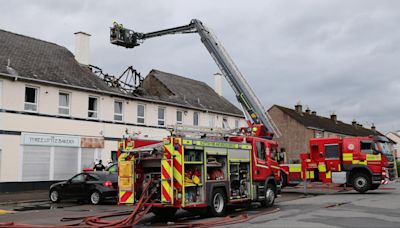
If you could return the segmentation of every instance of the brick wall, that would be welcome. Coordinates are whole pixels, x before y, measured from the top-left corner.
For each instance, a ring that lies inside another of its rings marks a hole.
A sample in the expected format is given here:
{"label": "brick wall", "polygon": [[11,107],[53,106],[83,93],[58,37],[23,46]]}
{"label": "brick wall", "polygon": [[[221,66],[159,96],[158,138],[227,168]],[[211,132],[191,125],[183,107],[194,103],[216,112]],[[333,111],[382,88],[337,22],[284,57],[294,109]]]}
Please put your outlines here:
{"label": "brick wall", "polygon": [[287,155],[288,162],[292,163],[294,161],[299,160],[299,154],[303,153],[308,151],[309,139],[314,137],[314,130],[306,128],[306,127],[290,117],[283,112],[274,105],[268,112],[279,129],[283,135],[279,138],[274,138],[279,144],[280,148],[285,148]]}

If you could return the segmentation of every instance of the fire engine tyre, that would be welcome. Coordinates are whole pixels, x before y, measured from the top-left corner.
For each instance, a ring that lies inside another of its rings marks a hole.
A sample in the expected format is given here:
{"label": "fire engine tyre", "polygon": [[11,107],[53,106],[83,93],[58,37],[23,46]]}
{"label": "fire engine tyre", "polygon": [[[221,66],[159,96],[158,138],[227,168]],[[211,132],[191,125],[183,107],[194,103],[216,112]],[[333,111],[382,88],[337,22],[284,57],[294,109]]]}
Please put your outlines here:
{"label": "fire engine tyre", "polygon": [[56,203],[60,201],[60,196],[59,192],[55,189],[52,189],[49,194],[49,197],[52,203]]}
{"label": "fire engine tyre", "polygon": [[223,190],[218,188],[213,190],[211,201],[210,212],[211,215],[216,217],[220,217],[224,215],[226,211],[227,202],[227,198]]}
{"label": "fire engine tyre", "polygon": [[372,183],[371,179],[368,174],[362,173],[355,173],[352,179],[352,185],[354,189],[355,190],[360,193],[364,193],[371,189]]}
{"label": "fire engine tyre", "polygon": [[90,195],[90,199],[89,199],[91,204],[96,205],[98,205],[101,201],[101,195],[98,191],[94,191],[93,192],[92,191]]}
{"label": "fire engine tyre", "polygon": [[273,184],[269,183],[268,182],[265,192],[265,198],[262,202],[261,200],[261,205],[264,207],[270,207],[274,205],[274,203],[276,196],[276,188]]}
{"label": "fire engine tyre", "polygon": [[174,217],[175,213],[177,212],[177,208],[152,208],[151,211],[156,217],[158,220],[165,221],[171,221]]}
{"label": "fire engine tyre", "polygon": [[372,184],[372,185],[370,189],[371,190],[375,190],[379,188],[380,186],[380,184]]}

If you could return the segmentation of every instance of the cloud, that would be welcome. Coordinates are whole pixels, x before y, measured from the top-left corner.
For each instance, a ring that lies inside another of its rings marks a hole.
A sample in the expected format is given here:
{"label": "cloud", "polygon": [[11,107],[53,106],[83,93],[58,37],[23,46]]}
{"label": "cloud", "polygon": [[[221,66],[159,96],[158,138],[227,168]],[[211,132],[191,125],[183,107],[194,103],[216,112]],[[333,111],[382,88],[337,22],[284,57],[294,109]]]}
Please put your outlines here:
{"label": "cloud", "polygon": [[[212,74],[219,70],[195,34],[177,35],[147,40],[139,47],[132,50],[113,46],[109,42],[109,27],[114,19],[140,32],[146,32],[188,24],[192,18],[199,18],[215,32],[262,102],[267,106],[278,104],[291,107],[299,101],[321,114],[327,116],[334,111],[342,121],[351,122],[353,118],[365,125],[374,123],[380,131],[400,130],[400,97],[399,60],[400,54],[400,31],[397,24],[400,19],[400,1],[320,1],[315,0],[283,1],[177,1],[127,1],[120,0],[112,1],[77,0],[73,1],[25,1],[17,0],[2,3],[2,13],[0,17],[0,28],[56,43],[74,51],[73,40],[73,33],[80,30],[91,34],[91,62],[101,67],[108,73],[120,74],[127,66],[132,65],[144,75],[154,68],[204,81],[213,86]],[[235,103],[235,95],[225,82],[223,89],[224,96]]]}

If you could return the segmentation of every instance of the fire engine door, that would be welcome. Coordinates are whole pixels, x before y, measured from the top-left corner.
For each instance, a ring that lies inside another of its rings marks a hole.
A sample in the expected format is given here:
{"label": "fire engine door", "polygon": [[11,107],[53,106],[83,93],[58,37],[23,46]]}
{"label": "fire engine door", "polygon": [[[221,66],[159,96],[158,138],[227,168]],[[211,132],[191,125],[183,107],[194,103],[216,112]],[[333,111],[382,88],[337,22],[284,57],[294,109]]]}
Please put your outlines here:
{"label": "fire engine door", "polygon": [[269,169],[267,161],[266,152],[267,146],[264,141],[260,140],[255,140],[253,147],[254,149],[255,147],[255,169],[253,173],[255,179],[265,179],[268,173]]}

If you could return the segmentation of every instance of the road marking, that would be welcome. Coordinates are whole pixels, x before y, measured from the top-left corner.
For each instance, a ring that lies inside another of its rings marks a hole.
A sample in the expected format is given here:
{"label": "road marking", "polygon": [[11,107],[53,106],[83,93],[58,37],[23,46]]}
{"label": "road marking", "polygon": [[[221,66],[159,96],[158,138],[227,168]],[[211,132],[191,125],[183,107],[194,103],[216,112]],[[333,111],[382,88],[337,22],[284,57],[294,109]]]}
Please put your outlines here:
{"label": "road marking", "polygon": [[11,211],[5,210],[0,209],[0,215],[4,214],[15,213],[15,211]]}

